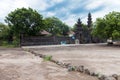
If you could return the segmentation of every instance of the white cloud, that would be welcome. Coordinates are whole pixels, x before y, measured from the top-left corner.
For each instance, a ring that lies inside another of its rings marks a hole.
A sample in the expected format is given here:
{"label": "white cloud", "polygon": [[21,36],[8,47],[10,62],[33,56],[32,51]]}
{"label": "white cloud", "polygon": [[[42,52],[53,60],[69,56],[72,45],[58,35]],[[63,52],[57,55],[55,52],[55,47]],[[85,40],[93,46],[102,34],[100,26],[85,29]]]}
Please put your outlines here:
{"label": "white cloud", "polygon": [[104,5],[104,1],[102,0],[91,0],[87,2],[89,3],[84,7],[88,10],[95,9],[101,6],[104,6],[103,3]]}
{"label": "white cloud", "polygon": [[109,9],[111,9],[115,8],[115,7],[120,9],[119,7],[120,3],[120,0],[113,0],[115,1],[111,0],[88,0],[86,4],[85,9],[90,10],[98,8],[98,7],[102,7],[103,5],[104,8],[109,7]]}
{"label": "white cloud", "polygon": [[[26,7],[24,8],[30,7],[37,10],[38,11],[42,12],[42,15],[44,15],[44,17],[48,17],[58,15],[58,18],[59,18],[64,22],[69,25],[72,26],[74,25],[79,17],[82,19],[83,23],[86,23],[87,21],[87,15],[89,11],[92,12],[92,18],[94,22],[98,17],[102,17],[106,14],[107,14],[112,11],[120,11],[120,0],[113,0],[115,1],[111,0],[69,0],[67,4],[66,2],[66,5],[61,7],[59,10],[58,8],[54,11],[55,10],[51,11],[44,11],[48,8],[59,3],[61,3],[65,1],[66,0],[1,0],[0,3],[0,22],[3,22],[5,17],[6,16],[12,11],[17,8]],[[78,8],[78,11],[81,11],[81,12],[77,13],[73,13],[70,11],[75,9]],[[85,9],[83,10],[87,12],[81,13],[83,12],[80,9]],[[99,10],[95,11],[94,11],[94,9],[98,9]],[[99,9],[100,6],[103,9]],[[59,17],[59,15],[63,15],[63,16],[61,16]],[[65,17],[64,15],[65,14]]]}
{"label": "white cloud", "polygon": [[[7,0],[2,0],[0,3],[0,11],[1,9],[0,14],[0,18],[2,23],[4,21],[4,17],[11,11],[9,11],[11,6],[12,5],[13,5],[11,1]],[[12,4],[11,5],[10,5],[8,4]]]}
{"label": "white cloud", "polygon": [[51,2],[55,3],[59,3],[63,1],[64,0],[51,0]]}
{"label": "white cloud", "polygon": [[45,0],[44,1],[42,0],[31,0],[33,1],[29,0],[21,0],[24,1],[30,6],[28,7],[32,7],[33,9],[42,10],[40,11],[44,10],[49,7],[48,2],[47,4]]}
{"label": "white cloud", "polygon": [[73,18],[69,18],[65,20],[62,21],[64,22],[71,27],[76,23],[76,20]]}
{"label": "white cloud", "polygon": [[[103,9],[100,9],[97,11],[92,12],[92,19],[94,23],[96,20],[96,18],[101,17],[103,17],[110,12],[115,11],[120,11],[120,6],[119,8],[120,4],[120,0],[113,0],[115,1],[111,0],[88,0],[88,2],[86,4],[85,9],[91,12],[93,10],[103,6]],[[87,21],[87,16],[82,19],[83,23],[86,23]]]}
{"label": "white cloud", "polygon": [[18,8],[26,7],[25,8],[29,7],[29,6],[26,1],[20,0],[14,0],[13,5],[15,5],[10,7],[15,8],[17,7]]}
{"label": "white cloud", "polygon": [[53,12],[44,13],[46,14],[46,18],[47,17],[55,16],[55,13]]}
{"label": "white cloud", "polygon": [[76,15],[70,15],[65,19],[62,21],[64,22],[70,26],[71,27],[75,24],[77,20]]}
{"label": "white cloud", "polygon": [[96,18],[101,17],[103,17],[110,12],[115,11],[120,11],[120,6],[119,8],[120,2],[119,0],[113,0],[115,1],[111,0],[108,1],[104,0],[103,0],[103,1],[105,5],[104,9],[100,10],[96,12],[94,12],[92,13],[93,21],[97,20],[96,19]]}
{"label": "white cloud", "polygon": [[[65,0],[45,0],[43,1],[49,4],[49,7],[52,6],[56,5],[55,4],[63,2]],[[41,1],[42,1],[43,0],[41,0]]]}
{"label": "white cloud", "polygon": [[[44,10],[49,6],[45,1],[39,0],[33,0],[35,1],[31,0],[33,1],[29,0],[14,0],[13,5],[14,6],[10,6],[15,9],[18,8],[26,7],[24,8],[32,7],[33,9]],[[11,4],[10,3],[10,5],[11,5]]]}
{"label": "white cloud", "polygon": [[22,8],[23,7],[27,8],[30,7],[34,9],[40,10],[44,10],[49,6],[45,1],[39,0],[1,0],[0,3],[0,11],[1,9],[0,14],[0,19],[2,19],[2,21],[0,21],[0,22],[4,22],[5,15],[6,17],[8,14],[9,13],[17,8]]}

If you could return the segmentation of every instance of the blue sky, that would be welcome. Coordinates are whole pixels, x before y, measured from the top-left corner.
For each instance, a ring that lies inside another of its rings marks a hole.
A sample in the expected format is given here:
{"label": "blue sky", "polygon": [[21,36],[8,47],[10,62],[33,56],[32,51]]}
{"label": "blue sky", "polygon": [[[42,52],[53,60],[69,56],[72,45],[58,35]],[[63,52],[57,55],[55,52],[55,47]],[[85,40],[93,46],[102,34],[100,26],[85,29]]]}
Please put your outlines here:
{"label": "blue sky", "polygon": [[81,18],[82,22],[85,23],[87,22],[87,16],[90,11],[92,15],[93,22],[97,19],[95,18],[102,17],[106,14],[107,14],[112,11],[120,11],[120,0],[1,0],[0,3],[0,22],[4,22],[5,16],[7,16],[10,12],[15,10],[16,8],[20,8],[24,7],[26,8],[30,7],[37,10],[40,14],[42,14],[45,19],[45,17],[49,17],[53,16],[57,17],[64,22],[70,26],[73,26],[76,22],[78,18]]}

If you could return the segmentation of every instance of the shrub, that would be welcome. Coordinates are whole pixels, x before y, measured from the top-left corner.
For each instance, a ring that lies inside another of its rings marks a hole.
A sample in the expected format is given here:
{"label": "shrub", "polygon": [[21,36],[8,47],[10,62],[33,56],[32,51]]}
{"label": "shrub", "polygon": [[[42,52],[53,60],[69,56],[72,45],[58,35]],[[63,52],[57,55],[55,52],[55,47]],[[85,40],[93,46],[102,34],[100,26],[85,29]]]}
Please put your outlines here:
{"label": "shrub", "polygon": [[52,56],[50,55],[48,55],[44,57],[45,62],[46,61],[50,61],[52,58]]}

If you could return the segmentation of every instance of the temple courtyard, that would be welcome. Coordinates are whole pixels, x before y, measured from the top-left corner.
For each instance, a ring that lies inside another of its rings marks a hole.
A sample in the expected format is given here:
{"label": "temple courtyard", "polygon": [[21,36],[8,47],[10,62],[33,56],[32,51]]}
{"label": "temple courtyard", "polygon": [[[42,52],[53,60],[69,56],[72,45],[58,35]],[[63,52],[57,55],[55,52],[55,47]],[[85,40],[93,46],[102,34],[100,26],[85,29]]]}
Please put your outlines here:
{"label": "temple courtyard", "polygon": [[94,77],[87,75],[75,72],[68,72],[68,70],[57,65],[56,64],[49,61],[44,61],[42,58],[35,56],[32,54],[19,48],[13,48],[15,49],[11,48],[11,49],[0,48],[0,80],[79,80],[77,79],[82,80],[99,80],[95,77]]}
{"label": "temple courtyard", "polygon": [[101,74],[109,76],[110,75],[116,74],[120,75],[120,47],[114,46],[108,46],[105,44],[82,44],[78,45],[74,45],[58,46],[48,47],[46,46],[42,47],[38,46],[34,47],[28,47],[32,50],[39,54],[50,55],[52,55],[53,59],[57,60],[64,63],[69,63],[75,66],[83,65],[84,66],[91,71],[92,71],[98,74]]}
{"label": "temple courtyard", "polygon": [[96,77],[90,76],[83,73],[75,72],[68,72],[68,70],[54,63],[49,61],[45,61],[41,58],[38,56],[36,56],[27,51],[27,50],[31,50],[37,53],[38,54],[51,55],[54,60],[58,60],[58,61],[66,63],[70,63],[72,65],[77,66],[82,65],[86,68],[98,74],[110,75],[115,74],[120,75],[120,47],[110,46],[105,45],[107,44],[81,44],[79,45],[64,45],[46,46],[27,46],[20,48],[0,48],[0,80],[98,80]]}

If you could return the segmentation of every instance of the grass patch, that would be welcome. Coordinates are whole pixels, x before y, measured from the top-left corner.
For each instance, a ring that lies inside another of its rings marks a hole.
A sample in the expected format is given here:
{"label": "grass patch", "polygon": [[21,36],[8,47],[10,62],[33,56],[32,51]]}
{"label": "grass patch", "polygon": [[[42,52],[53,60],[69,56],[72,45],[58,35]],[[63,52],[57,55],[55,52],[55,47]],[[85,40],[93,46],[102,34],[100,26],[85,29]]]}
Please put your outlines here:
{"label": "grass patch", "polygon": [[18,41],[14,41],[10,43],[7,41],[3,41],[0,43],[0,47],[7,48],[12,48],[19,47],[19,42]]}
{"label": "grass patch", "polygon": [[43,58],[45,62],[46,61],[50,61],[52,58],[52,56],[51,55],[48,55]]}

